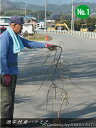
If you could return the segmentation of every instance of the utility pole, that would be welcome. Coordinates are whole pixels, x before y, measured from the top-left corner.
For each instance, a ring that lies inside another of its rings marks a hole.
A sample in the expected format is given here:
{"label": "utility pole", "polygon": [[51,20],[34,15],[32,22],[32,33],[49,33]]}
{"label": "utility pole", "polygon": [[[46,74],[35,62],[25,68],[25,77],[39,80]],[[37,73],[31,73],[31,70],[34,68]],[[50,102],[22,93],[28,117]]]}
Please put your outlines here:
{"label": "utility pole", "polygon": [[46,19],[47,15],[46,17],[47,9],[47,0],[45,0],[45,33],[46,31]]}
{"label": "utility pole", "polygon": [[47,25],[46,21],[47,17],[46,19],[47,15],[47,0],[45,0],[45,41],[49,40],[47,38]]}
{"label": "utility pole", "polygon": [[71,30],[74,30],[74,0],[72,0],[72,10],[71,23]]}
{"label": "utility pole", "polygon": [[38,12],[38,22],[39,20],[39,10]]}
{"label": "utility pole", "polygon": [[26,18],[27,10],[27,2],[26,0],[25,11],[25,16]]}
{"label": "utility pole", "polygon": [[25,22],[26,24],[26,20],[27,10],[27,2],[26,0],[25,11]]}

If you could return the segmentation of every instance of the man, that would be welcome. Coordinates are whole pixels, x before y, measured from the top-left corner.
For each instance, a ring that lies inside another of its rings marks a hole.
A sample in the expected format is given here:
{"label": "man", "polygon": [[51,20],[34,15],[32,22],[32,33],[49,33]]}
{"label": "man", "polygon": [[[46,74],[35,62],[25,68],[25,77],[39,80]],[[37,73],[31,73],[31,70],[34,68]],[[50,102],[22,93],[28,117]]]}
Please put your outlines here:
{"label": "man", "polygon": [[1,120],[2,126],[6,126],[6,121],[9,119],[13,119],[14,104],[15,90],[16,84],[18,72],[18,68],[17,64],[18,54],[24,47],[31,48],[45,48],[45,47],[50,49],[51,50],[57,49],[55,48],[57,47],[56,45],[46,44],[39,42],[30,41],[25,39],[18,35],[21,33],[22,29],[23,21],[23,17],[17,16],[12,16],[10,20],[10,25],[5,32],[2,33],[0,37],[0,61],[1,61],[0,65],[0,69],[1,87]]}

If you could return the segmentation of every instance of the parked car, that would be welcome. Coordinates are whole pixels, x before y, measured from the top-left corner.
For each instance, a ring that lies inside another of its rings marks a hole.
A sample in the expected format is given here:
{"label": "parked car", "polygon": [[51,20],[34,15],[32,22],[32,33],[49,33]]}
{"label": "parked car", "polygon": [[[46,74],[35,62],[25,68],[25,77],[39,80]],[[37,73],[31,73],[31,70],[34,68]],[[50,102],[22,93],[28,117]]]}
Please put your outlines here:
{"label": "parked car", "polygon": [[7,29],[4,27],[0,27],[0,35]]}
{"label": "parked car", "polygon": [[10,18],[11,17],[4,16],[0,16],[0,34],[5,31],[8,26],[9,26]]}

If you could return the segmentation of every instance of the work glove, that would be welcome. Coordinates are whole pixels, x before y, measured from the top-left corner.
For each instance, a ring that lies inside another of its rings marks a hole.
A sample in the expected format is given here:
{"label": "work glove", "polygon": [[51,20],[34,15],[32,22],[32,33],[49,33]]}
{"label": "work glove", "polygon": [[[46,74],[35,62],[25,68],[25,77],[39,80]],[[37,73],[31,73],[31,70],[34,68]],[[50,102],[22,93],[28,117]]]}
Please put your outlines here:
{"label": "work glove", "polygon": [[59,46],[51,44],[46,44],[46,48],[47,48],[51,51],[53,50],[57,50],[57,47]]}
{"label": "work glove", "polygon": [[6,85],[9,86],[11,82],[11,78],[10,74],[5,74],[4,76],[4,80]]}

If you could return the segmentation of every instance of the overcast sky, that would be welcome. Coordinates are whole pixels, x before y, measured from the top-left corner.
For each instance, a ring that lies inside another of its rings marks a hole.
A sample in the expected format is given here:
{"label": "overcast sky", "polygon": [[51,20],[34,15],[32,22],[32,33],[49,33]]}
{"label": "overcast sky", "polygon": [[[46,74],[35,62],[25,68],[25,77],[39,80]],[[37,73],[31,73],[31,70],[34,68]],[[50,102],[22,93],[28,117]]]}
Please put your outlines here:
{"label": "overcast sky", "polygon": [[[25,2],[26,2],[30,4],[31,2],[31,4],[40,5],[44,5],[44,4],[46,0],[11,0],[9,1],[13,1],[22,2],[20,1]],[[65,4],[71,3],[72,0],[47,0],[47,3],[55,4],[59,5],[57,4],[61,5],[65,3],[67,3]],[[95,2],[96,4],[96,0],[75,0],[73,1],[80,2]]]}

